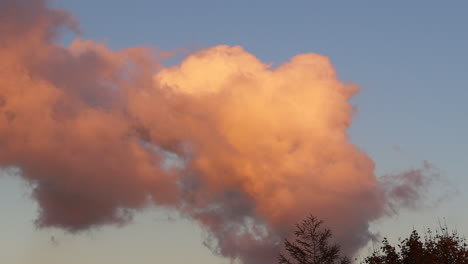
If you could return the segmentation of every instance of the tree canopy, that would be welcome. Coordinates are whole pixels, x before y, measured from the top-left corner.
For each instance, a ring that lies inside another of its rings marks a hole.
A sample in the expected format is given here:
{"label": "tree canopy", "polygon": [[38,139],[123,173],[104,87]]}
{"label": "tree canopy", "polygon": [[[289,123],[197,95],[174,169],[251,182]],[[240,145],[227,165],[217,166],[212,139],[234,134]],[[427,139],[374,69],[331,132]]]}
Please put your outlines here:
{"label": "tree canopy", "polygon": [[323,227],[323,221],[311,215],[301,222],[297,224],[294,234],[295,238],[292,240],[285,239],[284,244],[285,254],[279,254],[279,264],[348,264],[350,263],[349,259],[340,255],[340,247],[336,244],[332,244],[330,240],[332,236],[332,232],[328,229]]}
{"label": "tree canopy", "polygon": [[393,246],[389,243],[388,239],[384,238],[382,246],[371,255],[365,259],[363,263],[368,264],[468,264],[468,246],[465,239],[455,232],[448,232],[447,228],[443,227],[434,234],[429,228],[426,233],[423,240],[415,229],[407,239],[400,240],[397,246]]}

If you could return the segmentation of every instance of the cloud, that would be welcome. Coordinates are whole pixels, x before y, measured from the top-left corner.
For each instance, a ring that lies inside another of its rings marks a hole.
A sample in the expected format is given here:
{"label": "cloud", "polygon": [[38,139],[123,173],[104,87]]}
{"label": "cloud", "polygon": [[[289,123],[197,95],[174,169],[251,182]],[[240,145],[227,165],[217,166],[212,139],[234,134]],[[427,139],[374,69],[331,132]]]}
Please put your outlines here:
{"label": "cloud", "polygon": [[369,223],[402,206],[412,206],[427,182],[425,176],[430,168],[426,166],[381,181],[375,176],[373,160],[349,141],[347,130],[351,123],[353,110],[348,100],[360,90],[357,86],[340,82],[328,57],[315,54],[300,54],[274,69],[240,47],[217,46],[196,52],[177,65],[169,68],[163,67],[158,59],[168,55],[146,47],[135,47],[114,52],[102,44],[87,40],[77,39],[66,48],[58,42],[59,33],[65,28],[79,31],[77,22],[69,13],[47,7],[44,1],[34,0],[17,1],[7,0],[0,3],[0,102],[0,166],[18,168],[22,177],[30,182],[40,209],[36,224],[40,227],[58,227],[74,232],[106,224],[125,224],[131,220],[133,212],[151,204],[176,209],[202,226],[207,234],[205,245],[221,256],[241,259],[244,264],[269,263],[276,258],[282,239],[289,235],[294,223],[311,213],[325,220],[331,228],[347,253],[353,253],[372,238]]}

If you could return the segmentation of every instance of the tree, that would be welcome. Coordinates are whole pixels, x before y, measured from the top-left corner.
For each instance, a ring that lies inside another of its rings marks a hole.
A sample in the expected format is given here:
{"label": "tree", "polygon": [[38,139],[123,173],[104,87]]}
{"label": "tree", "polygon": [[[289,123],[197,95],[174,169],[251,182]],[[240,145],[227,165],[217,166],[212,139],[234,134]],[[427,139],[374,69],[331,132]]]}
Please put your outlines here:
{"label": "tree", "polygon": [[449,233],[446,227],[441,227],[440,230],[433,235],[432,231],[428,228],[423,241],[415,229],[408,238],[399,241],[397,247],[391,245],[386,238],[383,241],[383,245],[370,256],[365,259],[364,264],[468,264],[468,246],[465,239],[458,235],[456,231]]}
{"label": "tree", "polygon": [[280,254],[278,259],[280,264],[349,264],[350,262],[348,258],[340,256],[340,247],[336,244],[331,245],[329,240],[331,239],[332,235],[330,229],[324,228],[322,227],[323,221],[311,215],[297,225],[294,233],[295,238],[292,242],[285,238],[284,247],[287,252],[287,255]]}

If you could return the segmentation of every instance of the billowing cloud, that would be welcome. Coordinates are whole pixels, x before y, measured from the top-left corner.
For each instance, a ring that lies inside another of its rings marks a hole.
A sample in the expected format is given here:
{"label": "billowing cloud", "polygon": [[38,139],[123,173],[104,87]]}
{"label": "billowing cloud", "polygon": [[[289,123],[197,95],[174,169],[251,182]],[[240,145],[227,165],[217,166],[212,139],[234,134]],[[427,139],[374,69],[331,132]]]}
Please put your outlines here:
{"label": "billowing cloud", "polygon": [[218,46],[194,53],[176,66],[163,68],[154,49],[139,47],[115,51],[93,41],[77,39],[66,48],[58,42],[59,32],[68,28],[78,32],[78,24],[69,13],[47,7],[42,0],[4,1],[0,3],[0,157],[0,167],[19,167],[21,176],[31,184],[40,209],[36,222],[39,227],[58,227],[74,232],[106,224],[123,224],[131,220],[134,209],[142,209],[151,204],[175,209],[199,223],[209,235],[204,243],[219,255],[242,260],[246,264],[270,263],[277,255],[282,239],[289,235],[294,224],[311,213],[325,220],[347,253],[353,253],[370,240],[369,223],[404,206],[412,206],[427,182],[424,174],[432,168],[426,163],[422,169],[385,177],[382,182],[375,176],[373,160],[349,141],[347,130],[352,120],[352,107],[348,101],[359,90],[357,86],[340,82],[328,58],[317,54],[301,54],[274,69],[240,47]]}

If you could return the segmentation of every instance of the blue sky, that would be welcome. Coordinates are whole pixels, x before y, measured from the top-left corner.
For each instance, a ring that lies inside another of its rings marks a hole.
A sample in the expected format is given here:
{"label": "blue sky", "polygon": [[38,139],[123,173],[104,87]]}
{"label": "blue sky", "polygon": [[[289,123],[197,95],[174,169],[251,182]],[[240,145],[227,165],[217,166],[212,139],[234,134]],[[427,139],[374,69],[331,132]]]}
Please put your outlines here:
{"label": "blue sky", "polygon": [[[56,0],[54,5],[72,11],[81,23],[84,38],[107,42],[110,47],[116,49],[139,45],[155,46],[165,50],[187,49],[194,50],[221,44],[240,45],[263,61],[279,64],[300,53],[313,52],[329,56],[341,80],[352,80],[362,91],[352,100],[358,109],[349,133],[351,140],[373,158],[377,166],[377,176],[419,166],[427,159],[443,173],[441,179],[433,184],[427,195],[429,201],[420,209],[414,211],[404,210],[397,216],[378,221],[373,228],[394,240],[409,233],[412,228],[436,227],[440,218],[445,220],[448,225],[467,235],[468,172],[467,168],[468,160],[468,124],[465,119],[468,112],[468,32],[468,1],[209,1],[126,1]],[[33,224],[37,209],[28,196],[28,188],[15,177],[3,175],[0,180],[2,220],[0,250],[0,261],[13,264],[30,263],[152,263],[158,262],[219,264],[229,261],[213,256],[201,243],[203,232],[190,222],[183,220],[167,221],[167,212],[153,210],[139,214],[132,225],[120,228],[106,227],[87,233],[73,236],[54,229],[36,230]],[[68,34],[63,42],[71,40]],[[68,260],[72,254],[75,262]],[[52,235],[58,243],[51,241]]]}

